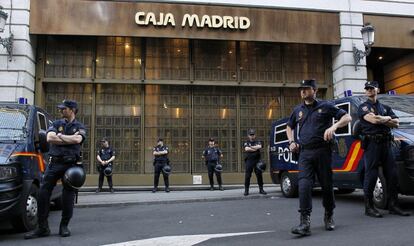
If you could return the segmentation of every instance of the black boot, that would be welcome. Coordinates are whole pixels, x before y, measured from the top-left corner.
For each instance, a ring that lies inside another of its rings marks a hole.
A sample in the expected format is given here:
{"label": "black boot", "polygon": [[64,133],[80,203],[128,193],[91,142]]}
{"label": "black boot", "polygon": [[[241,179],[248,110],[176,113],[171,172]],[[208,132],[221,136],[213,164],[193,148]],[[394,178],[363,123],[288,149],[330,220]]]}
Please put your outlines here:
{"label": "black boot", "polygon": [[335,228],[335,223],[333,219],[333,212],[331,211],[325,211],[324,220],[325,225],[325,229],[328,231],[333,231]]}
{"label": "black boot", "polygon": [[382,216],[378,210],[374,207],[374,204],[372,198],[369,198],[365,197],[365,215],[376,218],[382,218]]}
{"label": "black boot", "polygon": [[169,193],[170,191],[169,187],[167,187],[169,186],[165,187],[165,192]]}
{"label": "black boot", "polygon": [[25,234],[24,237],[24,239],[32,239],[42,237],[46,237],[50,235],[50,230],[48,226],[44,227],[40,227],[40,225],[38,228]]}
{"label": "black boot", "polygon": [[222,185],[219,185],[219,189],[220,191],[224,191],[224,187],[223,189]]}
{"label": "black boot", "polygon": [[389,203],[389,213],[392,214],[403,216],[410,216],[410,213],[402,210],[398,204],[397,200],[395,199],[396,200],[391,200]]}
{"label": "black boot", "polygon": [[211,185],[210,187],[210,191],[214,191],[214,186]]}
{"label": "black boot", "polygon": [[68,228],[69,221],[67,220],[62,220],[60,224],[59,231],[59,235],[62,237],[69,237],[71,234],[70,230]]}
{"label": "black boot", "polygon": [[244,196],[248,196],[249,194],[249,190],[250,189],[246,188],[245,187]]}
{"label": "black boot", "polygon": [[259,189],[259,193],[263,195],[267,195],[268,194],[264,191],[263,187],[260,187]]}
{"label": "black boot", "polygon": [[294,234],[302,236],[307,236],[311,235],[310,226],[310,214],[306,213],[301,213],[300,220],[300,224],[297,226],[292,228],[291,232]]}
{"label": "black boot", "polygon": [[157,187],[155,187],[152,189],[152,193],[158,192],[157,191]]}

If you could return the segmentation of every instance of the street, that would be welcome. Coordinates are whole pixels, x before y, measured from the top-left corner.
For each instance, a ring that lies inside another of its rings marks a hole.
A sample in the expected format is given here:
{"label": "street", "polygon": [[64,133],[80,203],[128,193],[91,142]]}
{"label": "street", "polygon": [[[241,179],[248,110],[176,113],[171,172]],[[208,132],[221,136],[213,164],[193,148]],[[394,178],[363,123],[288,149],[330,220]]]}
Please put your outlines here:
{"label": "street", "polygon": [[[347,195],[336,195],[337,206],[335,213],[337,228],[332,232],[325,231],[323,227],[323,209],[321,205],[321,195],[317,190],[314,194],[314,210],[312,216],[312,236],[304,238],[298,238],[290,233],[290,228],[299,222],[299,215],[297,211],[297,199],[289,199],[281,197],[281,192],[274,192],[270,196],[261,198],[224,201],[182,203],[81,208],[76,208],[74,217],[70,225],[72,236],[68,238],[62,238],[57,235],[60,216],[60,211],[52,211],[49,222],[52,233],[50,237],[27,241],[23,240],[23,234],[16,233],[5,224],[0,224],[0,245],[12,246],[17,245],[71,245],[105,245],[109,244],[122,245],[274,245],[362,245],[366,246],[375,245],[412,245],[414,222],[414,217],[399,217],[380,211],[385,214],[383,219],[375,219],[364,216],[363,197],[360,191]],[[414,197],[400,196],[402,207],[414,213]]]}

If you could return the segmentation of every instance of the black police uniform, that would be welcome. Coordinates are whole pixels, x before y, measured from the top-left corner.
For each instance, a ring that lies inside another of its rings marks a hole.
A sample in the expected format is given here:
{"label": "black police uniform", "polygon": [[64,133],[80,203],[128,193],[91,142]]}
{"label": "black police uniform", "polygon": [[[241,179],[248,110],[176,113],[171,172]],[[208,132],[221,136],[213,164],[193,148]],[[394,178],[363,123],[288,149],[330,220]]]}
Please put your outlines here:
{"label": "black police uniform", "polygon": [[[398,118],[390,107],[381,103],[377,100],[374,104],[374,101],[368,100],[361,104],[358,109],[358,115],[360,120],[361,134],[363,136],[362,147],[364,150],[365,175],[363,184],[364,190],[366,211],[366,215],[376,217],[383,217],[375,208],[373,204],[373,193],[378,177],[378,170],[379,166],[382,166],[384,175],[386,180],[386,184],[389,204],[388,206],[390,213],[405,216],[411,215],[410,214],[401,210],[397,204],[398,196],[398,183],[397,168],[392,150],[391,143],[393,139],[391,128],[383,124],[373,124],[365,120],[364,116],[370,113],[382,116],[389,116],[393,119]],[[366,88],[371,86],[377,88],[378,88],[378,84],[374,81],[365,83]]]}
{"label": "black police uniform", "polygon": [[[50,198],[52,191],[55,186],[57,181],[61,180],[67,169],[75,165],[81,158],[81,144],[61,145],[50,144],[49,154],[50,156],[49,163],[44,174],[39,193],[39,197],[38,218],[39,228],[48,228],[48,222],[47,220],[49,212]],[[69,122],[65,119],[61,119],[53,122],[53,123],[47,132],[55,132],[56,134],[61,133],[65,135],[74,135],[76,132],[83,137],[82,143],[86,137],[86,131],[84,125],[75,119],[71,122]],[[75,190],[63,187],[62,201],[63,205],[62,212],[62,218],[61,223],[68,224],[73,214],[73,210],[75,194]]]}
{"label": "black police uniform", "polygon": [[[263,181],[262,172],[256,168],[256,164],[260,161],[261,157],[261,154],[260,149],[254,152],[249,152],[245,151],[244,155],[245,163],[245,184],[244,182],[245,190],[245,195],[247,195],[249,190],[251,176],[253,171],[254,170],[257,180],[257,182],[259,186],[259,189],[262,193],[263,189]],[[243,145],[243,151],[246,147],[250,147],[259,145],[263,146],[262,142],[258,140],[254,140],[254,141],[247,140]]]}
{"label": "black police uniform", "polygon": [[204,150],[203,155],[205,157],[208,174],[210,185],[213,189],[214,185],[214,181],[213,177],[214,173],[215,173],[217,180],[218,183],[220,187],[222,186],[222,182],[221,173],[215,170],[216,165],[219,163],[222,153],[219,148],[215,147],[208,147]]}
{"label": "black police uniform", "polygon": [[298,160],[299,169],[298,180],[299,183],[300,213],[310,215],[312,208],[312,191],[315,173],[316,174],[323,190],[323,205],[328,213],[332,213],[335,206],[332,181],[332,173],[331,162],[332,158],[331,143],[324,141],[324,133],[332,124],[332,118],[339,119],[347,113],[330,102],[325,101],[315,100],[312,105],[301,104],[296,106],[287,123],[291,129],[295,129],[298,124],[299,127],[298,140],[300,147],[299,162]]}
{"label": "black police uniform", "polygon": [[[98,154],[103,162],[104,161],[111,159],[114,155],[115,157],[115,151],[110,147],[106,148],[103,148],[98,151]],[[99,181],[98,190],[101,190],[103,185],[104,177],[105,176],[104,171],[107,167],[113,168],[113,163],[111,162],[105,165],[101,165],[100,163],[98,163],[99,177]],[[112,175],[108,176],[106,176],[107,178],[108,185],[111,191],[112,191],[113,187]]]}
{"label": "black police uniform", "polygon": [[[164,154],[166,155],[155,156],[154,159],[154,188],[155,190],[158,186],[160,173],[164,174],[163,175],[165,187],[166,191],[167,190],[169,186],[169,177],[166,173],[162,172],[163,167],[168,164],[169,164],[168,154]],[[164,145],[162,146],[156,145],[153,149],[153,151],[161,152],[162,151],[169,151],[168,147]]]}

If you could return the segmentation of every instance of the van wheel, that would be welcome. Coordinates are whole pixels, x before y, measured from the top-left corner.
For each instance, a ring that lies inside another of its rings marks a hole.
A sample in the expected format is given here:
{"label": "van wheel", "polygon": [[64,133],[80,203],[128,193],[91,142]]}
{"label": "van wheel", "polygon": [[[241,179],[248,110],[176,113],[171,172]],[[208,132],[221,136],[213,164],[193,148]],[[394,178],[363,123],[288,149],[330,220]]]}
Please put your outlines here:
{"label": "van wheel", "polygon": [[298,187],[297,183],[293,180],[292,175],[287,172],[283,172],[281,176],[281,189],[283,196],[287,197],[288,198],[293,198],[298,196]]}
{"label": "van wheel", "polygon": [[25,198],[26,203],[24,205],[24,211],[22,211],[22,213],[11,220],[11,223],[14,228],[19,231],[28,231],[33,230],[36,228],[38,221],[38,216],[37,218],[38,210],[38,188],[36,185],[32,184],[30,189],[28,193]]}
{"label": "van wheel", "polygon": [[376,207],[382,209],[387,209],[388,205],[388,197],[386,183],[385,178],[381,169],[380,170],[378,173],[378,178],[374,189],[373,196],[373,200]]}
{"label": "van wheel", "polygon": [[339,194],[349,194],[354,192],[356,190],[352,188],[338,188],[338,190],[334,193]]}

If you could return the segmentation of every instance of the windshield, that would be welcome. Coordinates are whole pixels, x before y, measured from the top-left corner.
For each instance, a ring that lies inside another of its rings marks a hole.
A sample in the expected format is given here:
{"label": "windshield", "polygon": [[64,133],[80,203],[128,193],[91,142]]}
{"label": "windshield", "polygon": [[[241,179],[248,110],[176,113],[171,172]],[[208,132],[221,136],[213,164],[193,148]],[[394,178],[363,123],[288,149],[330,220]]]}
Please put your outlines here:
{"label": "windshield", "polygon": [[0,111],[0,141],[15,141],[24,140],[26,133],[26,123],[27,119],[26,114],[24,111],[13,109],[8,109],[2,108]]}
{"label": "windshield", "polygon": [[396,115],[400,118],[400,125],[410,125],[414,126],[414,96],[408,96],[400,97],[396,96],[398,97],[384,97],[379,99],[381,103],[382,103],[391,107]]}

